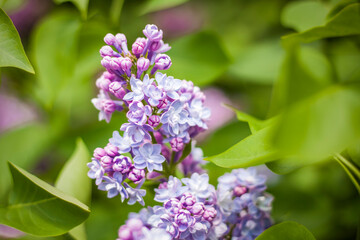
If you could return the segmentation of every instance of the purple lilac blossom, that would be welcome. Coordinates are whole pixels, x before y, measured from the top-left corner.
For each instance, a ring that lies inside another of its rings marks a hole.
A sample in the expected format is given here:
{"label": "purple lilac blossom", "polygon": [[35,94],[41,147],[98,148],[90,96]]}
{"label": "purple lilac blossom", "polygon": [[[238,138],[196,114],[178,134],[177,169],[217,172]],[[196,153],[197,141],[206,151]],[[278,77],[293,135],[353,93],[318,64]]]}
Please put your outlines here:
{"label": "purple lilac blossom", "polygon": [[148,168],[146,169],[150,172],[154,171],[152,170],[162,171],[162,164],[165,160],[165,157],[160,154],[161,152],[161,144],[156,144],[146,143],[138,149],[134,149],[134,153],[135,155],[133,160],[134,162],[135,167],[141,169]]}

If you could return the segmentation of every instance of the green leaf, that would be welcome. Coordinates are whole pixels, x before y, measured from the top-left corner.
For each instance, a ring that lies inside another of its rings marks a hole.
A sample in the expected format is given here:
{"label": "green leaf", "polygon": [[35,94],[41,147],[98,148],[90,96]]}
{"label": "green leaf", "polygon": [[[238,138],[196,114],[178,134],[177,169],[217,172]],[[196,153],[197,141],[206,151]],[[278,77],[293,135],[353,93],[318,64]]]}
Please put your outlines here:
{"label": "green leaf", "polygon": [[341,152],[355,141],[360,138],[360,129],[358,125],[360,121],[360,89],[339,86],[335,85],[327,88],[312,96],[304,100],[299,102],[289,109],[285,111],[279,119],[274,135],[274,145],[289,155],[304,159],[319,160],[327,158],[337,152]]}
{"label": "green leaf", "polygon": [[260,84],[272,84],[278,76],[281,63],[284,52],[281,46],[279,41],[268,41],[266,42],[262,42],[249,47],[243,52],[242,52],[231,66],[229,70],[229,73],[241,79],[242,81]]}
{"label": "green leaf", "polygon": [[9,200],[10,205],[6,209],[2,209],[3,213],[0,217],[2,223],[15,228],[32,235],[41,236],[54,236],[63,234],[81,223],[88,217],[90,212],[87,206],[76,199],[55,188],[15,165],[9,162],[9,165],[13,179],[13,190]]}
{"label": "green leaf", "polygon": [[246,122],[248,123],[252,134],[262,129],[269,124],[268,123],[268,122],[261,120],[258,119],[250,115],[235,108],[229,105],[224,105],[228,108],[232,110],[236,113],[237,118],[239,121]]}
{"label": "green leaf", "polygon": [[302,225],[295,222],[289,221],[287,221],[274,225],[266,230],[255,239],[258,240],[309,240],[316,240],[312,233],[305,227]]}
{"label": "green leaf", "polygon": [[53,133],[49,129],[48,127],[41,124],[37,124],[33,123],[23,127],[19,128],[3,133],[0,137],[0,200],[4,198],[10,187],[11,183],[11,177],[8,171],[7,166],[7,161],[11,161],[16,164],[20,166],[25,168],[29,168],[33,166],[38,161],[40,157],[51,145],[54,139]]}
{"label": "green leaf", "polygon": [[142,15],[153,12],[162,10],[180,5],[190,0],[149,0],[147,1],[146,1],[144,6],[140,11],[140,15]]}
{"label": "green leaf", "polygon": [[83,18],[84,19],[88,18],[87,17],[87,13],[88,9],[89,0],[54,0],[55,3],[60,4],[66,2],[72,2],[79,10],[80,11]]}
{"label": "green leaf", "polygon": [[[55,183],[55,187],[64,192],[74,197],[79,200],[83,203],[90,205],[91,199],[91,179],[87,175],[88,169],[87,164],[91,158],[87,148],[82,140],[78,138],[75,151],[62,169]],[[76,239],[81,240],[86,240],[85,224],[82,224],[71,230],[70,230],[69,234]]]}
{"label": "green leaf", "polygon": [[290,46],[301,42],[306,43],[312,42],[320,39],[334,37],[339,37],[355,35],[360,34],[360,3],[355,3],[349,5],[344,8],[337,14],[333,17],[323,26],[319,26],[300,33],[291,34],[283,37],[283,42],[286,46]]}
{"label": "green leaf", "polygon": [[282,12],[281,17],[281,22],[285,27],[289,27],[294,29],[299,32],[321,25],[326,24],[326,17],[329,10],[325,5],[325,4],[319,1],[297,1],[295,2],[291,2],[285,6]]}
{"label": "green leaf", "polygon": [[232,168],[247,167],[261,164],[278,159],[279,153],[272,146],[271,141],[270,143],[272,130],[269,126],[258,131],[242,140],[224,152],[217,155],[205,158],[205,160],[210,161],[217,165],[221,167],[228,168]]}
{"label": "green leaf", "polygon": [[113,25],[118,26],[119,26],[120,22],[120,18],[123,6],[125,0],[112,0],[112,4],[110,10],[110,18]]}
{"label": "green leaf", "polygon": [[31,73],[35,73],[33,68],[26,55],[24,50],[18,33],[10,19],[2,9],[0,9],[0,33],[1,37],[0,42],[0,67],[14,67],[19,68]]}
{"label": "green leaf", "polygon": [[202,86],[210,83],[226,71],[230,61],[228,57],[225,53],[216,35],[206,32],[202,32],[193,35],[187,36],[178,40],[171,44],[172,49],[168,53],[172,60],[173,65],[166,73],[180,79],[185,79],[193,81],[195,85],[200,85]]}
{"label": "green leaf", "polygon": [[280,75],[275,84],[273,92],[273,97],[271,105],[271,113],[278,113],[283,108],[314,94],[331,84],[331,65],[325,56],[314,48],[306,47],[294,47],[296,48],[288,49],[283,63]]}
{"label": "green leaf", "polygon": [[33,39],[33,47],[34,57],[36,61],[35,67],[36,67],[38,79],[38,85],[36,89],[38,97],[47,108],[51,108],[54,104],[63,87],[69,82],[75,70],[77,51],[77,46],[81,24],[80,20],[75,16],[66,12],[58,12],[50,16],[39,25],[35,32]]}

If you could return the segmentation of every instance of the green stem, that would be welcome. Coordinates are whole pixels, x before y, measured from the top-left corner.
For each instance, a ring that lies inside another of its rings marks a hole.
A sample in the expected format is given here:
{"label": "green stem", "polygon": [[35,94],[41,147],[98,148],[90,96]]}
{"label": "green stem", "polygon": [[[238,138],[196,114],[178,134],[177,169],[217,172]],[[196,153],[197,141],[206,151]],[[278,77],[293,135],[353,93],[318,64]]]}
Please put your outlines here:
{"label": "green stem", "polygon": [[[358,176],[359,176],[359,172],[356,167],[351,164],[348,160],[341,155],[339,154],[334,154],[333,156],[336,161],[340,164],[348,175],[351,180],[357,189],[360,195],[360,186],[358,181],[356,178],[353,174],[355,174]],[[349,170],[349,168],[351,169],[353,170]]]}
{"label": "green stem", "polygon": [[344,157],[340,154],[334,154],[335,158],[336,157],[346,166],[360,179],[360,169],[358,169],[356,165],[355,165],[349,160]]}

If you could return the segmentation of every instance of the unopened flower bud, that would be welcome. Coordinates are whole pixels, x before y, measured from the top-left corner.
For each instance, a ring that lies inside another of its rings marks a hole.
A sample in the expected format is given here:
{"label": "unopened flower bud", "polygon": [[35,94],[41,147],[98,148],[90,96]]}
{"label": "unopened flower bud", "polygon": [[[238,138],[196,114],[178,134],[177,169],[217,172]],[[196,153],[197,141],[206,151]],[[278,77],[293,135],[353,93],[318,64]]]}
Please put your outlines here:
{"label": "unopened flower bud", "polygon": [[93,155],[95,159],[96,158],[98,160],[99,160],[103,157],[107,155],[104,149],[102,148],[96,148],[94,151]]}
{"label": "unopened flower bud", "polygon": [[108,156],[109,155],[110,157],[114,157],[120,154],[118,154],[119,149],[115,146],[109,143],[104,149]]}
{"label": "unopened flower bud", "polygon": [[120,33],[119,33],[115,35],[115,38],[117,43],[121,48],[125,55],[129,53],[127,45],[127,40],[125,35]]}
{"label": "unopened flower bud", "polygon": [[173,151],[178,152],[182,150],[183,150],[184,146],[184,144],[182,138],[173,138],[170,142],[170,144],[172,148]]}
{"label": "unopened flower bud", "polygon": [[116,105],[112,100],[108,99],[107,100],[103,100],[102,105],[103,108],[105,113],[109,113],[109,114],[113,113],[116,109]]}
{"label": "unopened flower bud", "polygon": [[168,55],[164,54],[158,54],[155,59],[155,64],[151,72],[151,74],[153,74],[158,70],[165,70],[169,69],[172,63],[170,57]]}
{"label": "unopened flower bud", "polygon": [[100,89],[104,90],[106,92],[110,91],[109,90],[109,86],[111,83],[111,81],[109,79],[105,78],[103,76],[99,78],[98,78],[96,82],[96,86]]}
{"label": "unopened flower bud", "polygon": [[114,54],[114,52],[113,49],[109,46],[104,46],[100,49],[100,53],[101,57],[110,56],[111,58]]}
{"label": "unopened flower bud", "polygon": [[140,183],[145,177],[145,171],[146,170],[142,169],[133,168],[130,172],[128,176],[128,178],[136,184]]}
{"label": "unopened flower bud", "polygon": [[109,33],[104,37],[104,42],[109,45],[113,45],[115,42],[115,36],[113,34]]}
{"label": "unopened flower bud", "polygon": [[137,78],[140,78],[141,75],[144,71],[148,70],[148,69],[150,65],[150,60],[146,58],[142,57],[138,59],[137,64]]}
{"label": "unopened flower bud", "polygon": [[192,211],[193,215],[198,216],[200,216],[204,214],[205,210],[205,205],[201,202],[197,202],[192,206],[191,213]]}
{"label": "unopened flower bud", "polygon": [[114,82],[110,83],[109,87],[109,91],[116,97],[120,99],[124,99],[123,98],[126,94],[126,92],[124,88],[123,88],[121,83],[117,82]]}
{"label": "unopened flower bud", "polygon": [[114,164],[113,165],[113,170],[121,173],[124,174],[129,173],[132,168],[132,163],[130,158],[125,156],[120,155],[120,156],[115,157],[113,160]]}
{"label": "unopened flower bud", "polygon": [[242,186],[237,186],[235,187],[233,192],[234,196],[239,197],[245,193],[247,192],[247,188]]}
{"label": "unopened flower bud", "polygon": [[112,169],[112,165],[113,159],[109,156],[105,155],[107,156],[102,157],[101,160],[101,166],[107,171],[111,171]]}
{"label": "unopened flower bud", "polygon": [[139,58],[143,51],[146,46],[147,42],[148,41],[144,38],[137,38],[135,42],[133,43],[132,48],[132,53],[138,58]]}
{"label": "unopened flower bud", "polygon": [[150,116],[148,120],[148,124],[153,127],[157,127],[159,125],[160,121],[160,117],[157,115],[154,115]]}
{"label": "unopened flower bud", "polygon": [[127,58],[120,58],[120,65],[123,72],[127,74],[128,78],[129,77],[131,76],[131,72],[132,62],[130,58],[126,57]]}
{"label": "unopened flower bud", "polygon": [[102,66],[106,68],[106,69],[110,69],[112,68],[110,64],[112,60],[111,57],[107,56],[105,56],[101,61]]}
{"label": "unopened flower bud", "polygon": [[204,219],[210,222],[216,217],[217,213],[218,212],[214,209],[216,208],[210,207],[206,209],[203,215]]}
{"label": "unopened flower bud", "polygon": [[143,222],[139,219],[135,218],[133,218],[126,221],[126,223],[127,227],[133,232],[140,231],[144,225],[143,226]]}

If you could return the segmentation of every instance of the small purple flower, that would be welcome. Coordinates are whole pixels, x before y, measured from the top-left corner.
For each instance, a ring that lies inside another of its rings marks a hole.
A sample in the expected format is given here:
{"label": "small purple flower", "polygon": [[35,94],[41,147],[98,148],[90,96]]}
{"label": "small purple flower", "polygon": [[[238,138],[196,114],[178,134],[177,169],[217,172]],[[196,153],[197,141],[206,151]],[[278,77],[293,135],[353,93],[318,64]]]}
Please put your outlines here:
{"label": "small purple flower", "polygon": [[207,125],[206,125],[205,121],[209,119],[211,114],[210,109],[203,106],[203,102],[199,99],[193,99],[191,102],[189,109],[190,116],[189,119],[189,125],[192,126],[196,125],[202,128],[207,129]]}
{"label": "small purple flower", "polygon": [[182,150],[183,150],[184,146],[183,140],[180,138],[173,138],[170,142],[171,147],[173,151],[178,152]]}
{"label": "small purple flower", "polygon": [[92,162],[88,163],[87,165],[90,169],[88,173],[88,176],[92,179],[96,179],[96,185],[99,185],[101,182],[103,178],[105,171],[101,165],[99,160],[92,158]]}
{"label": "small purple flower", "polygon": [[130,151],[131,149],[132,140],[131,137],[126,134],[124,134],[124,137],[121,137],[118,131],[114,131],[113,133],[113,137],[109,139],[109,141],[112,145],[116,146],[119,150],[119,153],[126,153]]}
{"label": "small purple flower", "polygon": [[204,203],[200,202],[196,202],[196,204],[195,202],[191,209],[192,214],[195,216],[201,216],[203,215],[205,211],[205,207]]}
{"label": "small purple flower", "polygon": [[149,25],[146,25],[144,30],[143,31],[144,35],[152,42],[157,42],[161,40],[162,40],[163,34],[162,30],[159,30],[157,26],[152,24],[147,24]]}
{"label": "small purple flower", "polygon": [[159,105],[161,100],[162,100],[166,97],[166,93],[162,90],[156,86],[152,85],[150,85],[147,90],[146,94],[148,97],[148,101],[151,106],[157,106]]}
{"label": "small purple flower", "polygon": [[137,64],[137,78],[140,78],[141,74],[145,71],[147,71],[150,65],[150,60],[146,58],[142,57],[138,59]]}
{"label": "small purple flower", "polygon": [[186,178],[182,179],[182,182],[189,188],[189,192],[193,194],[195,196],[200,199],[205,199],[209,197],[210,197],[212,192],[215,192],[215,188],[211,185],[209,183],[209,178],[208,174],[204,174],[200,175],[197,173],[193,173],[195,174],[192,174],[191,178]]}
{"label": "small purple flower", "polygon": [[185,232],[190,226],[194,224],[196,220],[192,217],[190,212],[188,210],[182,209],[181,209],[178,214],[176,214],[174,218],[176,225],[177,225],[180,232]]}
{"label": "small purple flower", "polygon": [[129,137],[131,141],[131,145],[132,147],[136,147],[140,145],[145,141],[150,141],[151,139],[150,133],[148,132],[153,130],[149,125],[145,124],[141,126],[134,123],[125,123],[121,126],[120,130],[124,131],[124,137]]}
{"label": "small purple flower", "polygon": [[167,96],[175,100],[179,98],[179,94],[177,92],[180,88],[182,84],[182,81],[178,79],[175,79],[171,76],[168,77],[167,75],[159,72],[155,75],[156,82],[158,83],[158,88],[166,92]]}
{"label": "small purple flower", "polygon": [[129,173],[132,168],[132,163],[130,158],[122,155],[118,156],[116,156],[113,160],[113,165],[112,167],[113,171],[119,172],[123,174],[125,174]]}
{"label": "small purple flower", "polygon": [[162,164],[165,160],[165,157],[160,154],[161,152],[161,144],[156,144],[146,143],[138,149],[134,149],[135,158],[133,159],[135,167],[141,169],[147,168],[150,173],[154,170],[162,171]]}
{"label": "small purple flower", "polygon": [[132,48],[132,53],[138,58],[139,58],[146,46],[147,42],[148,41],[144,38],[137,38],[135,42],[133,43]]}
{"label": "small purple flower", "polygon": [[129,173],[128,178],[136,184],[139,184],[145,177],[145,170],[143,169],[139,169],[135,167],[134,168],[133,167]]}
{"label": "small purple flower", "polygon": [[161,188],[155,189],[155,196],[154,200],[160,202],[164,202],[168,199],[173,198],[175,198],[181,195],[187,191],[188,191],[188,187],[182,185],[181,181],[177,178],[172,176],[170,176],[168,181],[167,184],[166,188]]}
{"label": "small purple flower", "polygon": [[133,101],[140,101],[144,99],[144,89],[146,89],[151,84],[153,80],[151,78],[150,80],[147,74],[142,81],[133,77],[131,77],[130,82],[130,84],[132,92],[127,93],[124,97],[124,100],[128,101],[132,100]]}
{"label": "small purple flower", "polygon": [[169,56],[165,54],[158,54],[155,58],[155,64],[152,70],[151,69],[151,74],[153,74],[158,70],[165,70],[169,69],[172,64],[171,60]]}
{"label": "small purple flower", "polygon": [[102,157],[107,155],[104,149],[102,148],[97,148],[94,150],[93,157],[96,158],[98,160],[100,160]]}
{"label": "small purple flower", "polygon": [[167,233],[171,235],[171,239],[175,239],[179,236],[179,232],[178,228],[175,223],[174,221],[173,223],[173,218],[165,214],[161,216],[161,223],[160,223],[156,226],[160,229],[164,229]]}
{"label": "small purple flower", "polygon": [[109,84],[109,88],[108,86],[110,92],[116,97],[120,99],[124,99],[123,98],[126,94],[126,92],[124,88],[123,88],[121,83],[119,82],[113,82]]}
{"label": "small purple flower", "polygon": [[168,240],[172,239],[170,235],[164,230],[160,228],[151,228],[149,231],[147,228],[143,228],[142,230],[143,236],[138,240],[155,240],[153,239],[160,240]]}
{"label": "small purple flower", "polygon": [[115,101],[111,100],[107,93],[106,93],[102,90],[100,90],[100,92],[98,96],[98,98],[94,98],[91,100],[95,107],[99,110],[100,110],[99,115],[99,121],[104,120],[105,118],[106,122],[110,122],[111,117],[112,113],[116,110],[120,110],[121,108],[122,102],[120,101]]}
{"label": "small purple flower", "polygon": [[148,105],[144,106],[142,102],[134,101],[129,106],[129,110],[127,114],[125,115],[128,117],[129,121],[134,123],[138,125],[144,125],[147,121],[147,117],[152,115],[152,110],[150,106]]}
{"label": "small purple flower", "polygon": [[180,209],[182,209],[182,205],[178,199],[176,198],[170,198],[170,199],[164,202],[164,207],[167,211],[172,217],[179,213]]}
{"label": "small purple flower", "polygon": [[140,188],[142,185],[144,181],[144,179],[143,179],[136,188],[132,188],[129,184],[125,183],[124,184],[125,188],[129,195],[129,199],[127,203],[130,205],[132,205],[138,202],[142,205],[143,205],[144,207],[145,203],[143,199],[143,198],[146,194],[146,190]]}
{"label": "small purple flower", "polygon": [[148,120],[148,124],[152,127],[157,127],[159,125],[160,121],[160,117],[157,115],[154,115],[150,116]]}
{"label": "small purple flower", "polygon": [[105,182],[102,182],[98,187],[99,189],[104,191],[108,191],[107,197],[110,198],[112,198],[120,194],[122,203],[126,198],[128,198],[129,197],[127,192],[123,186],[122,187],[123,177],[122,173],[116,172],[113,175],[113,177],[106,177],[108,176],[103,177],[103,180],[105,180]]}
{"label": "small purple flower", "polygon": [[178,135],[180,132],[180,126],[186,124],[188,119],[188,113],[184,108],[183,104],[179,101],[174,101],[170,106],[168,110],[161,117],[161,123],[166,124],[168,132],[172,135]]}

